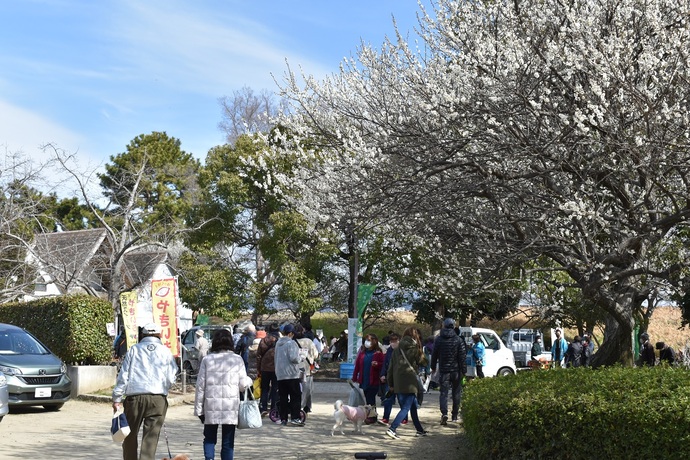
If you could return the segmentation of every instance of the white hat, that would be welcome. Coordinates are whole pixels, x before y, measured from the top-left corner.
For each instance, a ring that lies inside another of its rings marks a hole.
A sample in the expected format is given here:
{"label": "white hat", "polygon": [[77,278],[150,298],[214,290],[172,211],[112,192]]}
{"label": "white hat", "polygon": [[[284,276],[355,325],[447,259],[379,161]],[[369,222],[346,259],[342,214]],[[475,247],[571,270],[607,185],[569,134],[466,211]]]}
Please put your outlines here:
{"label": "white hat", "polygon": [[201,329],[197,329],[196,333],[195,334],[200,337],[204,335],[204,331]]}
{"label": "white hat", "polygon": [[158,324],[152,323],[147,323],[143,328],[143,333],[151,335],[156,334],[160,334],[161,332],[161,328]]}

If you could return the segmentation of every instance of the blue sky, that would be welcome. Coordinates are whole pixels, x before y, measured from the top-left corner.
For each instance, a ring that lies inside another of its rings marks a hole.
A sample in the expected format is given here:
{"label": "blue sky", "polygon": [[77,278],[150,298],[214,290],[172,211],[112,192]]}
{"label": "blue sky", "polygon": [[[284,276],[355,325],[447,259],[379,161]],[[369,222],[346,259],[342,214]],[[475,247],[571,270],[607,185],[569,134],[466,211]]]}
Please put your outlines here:
{"label": "blue sky", "polygon": [[343,58],[354,55],[362,40],[376,46],[394,32],[392,16],[396,18],[400,30],[413,32],[418,6],[416,0],[284,1],[186,0],[5,0],[0,3],[0,14],[3,19],[0,36],[0,149],[39,157],[39,145],[50,142],[91,164],[107,162],[110,156],[125,151],[126,145],[139,134],[162,131],[181,140],[182,148],[204,161],[208,149],[225,141],[218,127],[221,117],[219,98],[247,86],[257,91],[276,89],[272,74],[280,80],[286,69],[286,59],[292,67],[302,66],[307,73],[320,77],[336,71]]}

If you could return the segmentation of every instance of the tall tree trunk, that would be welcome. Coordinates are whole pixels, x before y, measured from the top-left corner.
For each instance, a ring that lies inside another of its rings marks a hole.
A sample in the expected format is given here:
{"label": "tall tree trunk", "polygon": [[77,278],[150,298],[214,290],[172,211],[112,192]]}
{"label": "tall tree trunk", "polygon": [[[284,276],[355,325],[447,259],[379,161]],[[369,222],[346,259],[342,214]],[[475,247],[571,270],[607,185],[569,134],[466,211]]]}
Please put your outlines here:
{"label": "tall tree trunk", "polygon": [[632,289],[628,289],[616,297],[612,304],[607,309],[608,313],[605,323],[604,339],[600,347],[594,355],[592,361],[592,366],[597,367],[605,365],[610,366],[610,365],[621,364],[625,366],[632,366],[634,357],[633,354],[633,334],[635,323],[634,312],[636,308],[635,291]]}
{"label": "tall tree trunk", "polygon": [[349,229],[346,234],[349,259],[348,257],[349,267],[349,281],[348,285],[349,289],[348,300],[348,318],[357,318],[357,287],[359,275],[359,253],[358,253],[356,237],[353,230]]}

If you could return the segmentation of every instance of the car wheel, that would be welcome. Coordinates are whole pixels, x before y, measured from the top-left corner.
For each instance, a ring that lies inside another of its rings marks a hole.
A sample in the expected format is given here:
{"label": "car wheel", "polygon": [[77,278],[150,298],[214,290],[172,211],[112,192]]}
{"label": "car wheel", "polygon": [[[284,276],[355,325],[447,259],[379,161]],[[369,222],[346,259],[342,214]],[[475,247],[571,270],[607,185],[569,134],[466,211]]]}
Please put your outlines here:
{"label": "car wheel", "polygon": [[48,411],[56,411],[60,410],[63,406],[65,404],[53,404],[49,405],[43,405],[44,409]]}
{"label": "car wheel", "polygon": [[509,368],[505,367],[500,369],[499,370],[497,374],[499,376],[505,376],[512,375],[515,373]]}
{"label": "car wheel", "polygon": [[0,422],[1,422],[4,416],[0,416]]}

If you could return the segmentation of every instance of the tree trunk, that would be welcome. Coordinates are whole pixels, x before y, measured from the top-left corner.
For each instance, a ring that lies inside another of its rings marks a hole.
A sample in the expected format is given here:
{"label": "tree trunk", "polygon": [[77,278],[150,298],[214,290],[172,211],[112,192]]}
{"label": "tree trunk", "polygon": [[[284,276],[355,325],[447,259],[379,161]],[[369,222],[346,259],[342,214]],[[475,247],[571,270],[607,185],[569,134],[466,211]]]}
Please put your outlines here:
{"label": "tree trunk", "polygon": [[349,290],[348,299],[348,318],[357,318],[357,287],[359,275],[359,261],[356,237],[353,230],[350,229],[346,234],[349,257],[348,256],[349,268],[349,281],[348,286]]}
{"label": "tree trunk", "polygon": [[604,339],[600,347],[594,355],[592,361],[592,367],[607,366],[618,364],[626,366],[633,366],[633,334],[635,323],[633,312],[635,308],[633,292],[632,290],[618,297],[610,310],[605,323]]}

